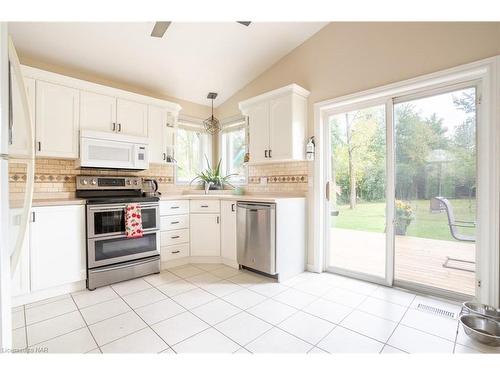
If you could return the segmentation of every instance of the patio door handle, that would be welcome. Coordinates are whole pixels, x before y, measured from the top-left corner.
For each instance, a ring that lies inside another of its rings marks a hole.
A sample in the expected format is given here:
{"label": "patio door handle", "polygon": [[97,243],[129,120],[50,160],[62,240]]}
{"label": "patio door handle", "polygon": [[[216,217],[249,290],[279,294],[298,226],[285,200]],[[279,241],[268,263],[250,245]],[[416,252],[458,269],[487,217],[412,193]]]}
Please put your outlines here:
{"label": "patio door handle", "polygon": [[327,201],[330,201],[330,181],[327,181],[325,188],[326,189],[325,194],[326,192],[326,197]]}

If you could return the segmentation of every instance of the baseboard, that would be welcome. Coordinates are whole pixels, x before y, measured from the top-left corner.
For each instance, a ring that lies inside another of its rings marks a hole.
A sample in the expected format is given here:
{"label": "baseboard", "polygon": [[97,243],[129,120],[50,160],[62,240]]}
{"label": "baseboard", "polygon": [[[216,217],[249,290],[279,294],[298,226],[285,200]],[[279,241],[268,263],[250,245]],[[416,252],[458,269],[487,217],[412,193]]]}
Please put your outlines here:
{"label": "baseboard", "polygon": [[321,271],[317,270],[315,266],[311,264],[307,264],[306,267],[306,269],[308,272],[321,273]]}

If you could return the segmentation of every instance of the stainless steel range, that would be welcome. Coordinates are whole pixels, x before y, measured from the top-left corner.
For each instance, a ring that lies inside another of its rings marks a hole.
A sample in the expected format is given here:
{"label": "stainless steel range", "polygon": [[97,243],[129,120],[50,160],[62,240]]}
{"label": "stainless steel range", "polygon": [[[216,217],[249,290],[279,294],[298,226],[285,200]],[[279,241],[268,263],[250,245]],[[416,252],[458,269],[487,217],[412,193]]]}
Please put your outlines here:
{"label": "stainless steel range", "polygon": [[[93,290],[98,287],[154,273],[160,272],[160,234],[159,197],[142,197],[142,178],[138,177],[77,176],[76,183],[76,197],[86,198],[87,244],[87,288]],[[144,235],[139,238],[127,238],[125,230],[125,210],[128,204],[140,202]]]}

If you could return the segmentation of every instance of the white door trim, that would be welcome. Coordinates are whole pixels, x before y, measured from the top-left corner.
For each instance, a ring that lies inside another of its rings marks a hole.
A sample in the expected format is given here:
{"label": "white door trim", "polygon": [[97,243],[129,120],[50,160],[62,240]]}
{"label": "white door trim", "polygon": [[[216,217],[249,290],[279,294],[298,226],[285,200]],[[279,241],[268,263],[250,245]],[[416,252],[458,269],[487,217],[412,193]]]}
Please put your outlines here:
{"label": "white door trim", "polygon": [[478,118],[481,117],[481,124],[478,129],[478,160],[482,161],[478,168],[478,178],[477,203],[478,217],[477,248],[481,248],[478,273],[482,278],[477,298],[481,302],[499,306],[500,258],[499,248],[500,208],[499,204],[500,180],[500,132],[499,127],[500,109],[500,87],[498,77],[500,73],[500,56],[483,60],[365,91],[333,99],[320,102],[314,104],[314,134],[317,140],[317,151],[314,166],[314,181],[310,228],[323,228],[323,234],[313,230],[313,254],[314,264],[310,268],[318,272],[325,270],[324,254],[326,247],[325,241],[327,225],[326,221],[325,186],[326,181],[325,138],[324,118],[331,113],[348,110],[361,104],[381,100],[392,101],[393,97],[405,96],[424,90],[430,90],[467,81],[480,80],[482,92],[481,105],[478,111]]}

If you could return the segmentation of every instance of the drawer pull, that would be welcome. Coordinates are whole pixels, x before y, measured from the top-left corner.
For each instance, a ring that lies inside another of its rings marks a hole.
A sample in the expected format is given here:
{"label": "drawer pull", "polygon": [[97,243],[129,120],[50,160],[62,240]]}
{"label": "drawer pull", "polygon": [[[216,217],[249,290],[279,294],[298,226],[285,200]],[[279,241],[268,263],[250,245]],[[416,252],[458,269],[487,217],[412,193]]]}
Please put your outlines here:
{"label": "drawer pull", "polygon": [[179,224],[179,221],[174,221],[169,224]]}
{"label": "drawer pull", "polygon": [[180,252],[179,250],[178,250],[170,252],[173,254],[181,253]]}
{"label": "drawer pull", "polygon": [[181,207],[178,206],[173,206],[169,208],[173,209],[177,209]]}
{"label": "drawer pull", "polygon": [[177,239],[181,237],[178,235],[174,236],[171,236],[171,239]]}
{"label": "drawer pull", "polygon": [[210,206],[206,205],[201,205],[201,208],[207,208]]}

